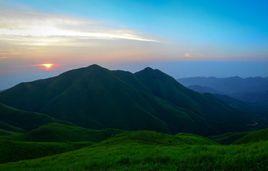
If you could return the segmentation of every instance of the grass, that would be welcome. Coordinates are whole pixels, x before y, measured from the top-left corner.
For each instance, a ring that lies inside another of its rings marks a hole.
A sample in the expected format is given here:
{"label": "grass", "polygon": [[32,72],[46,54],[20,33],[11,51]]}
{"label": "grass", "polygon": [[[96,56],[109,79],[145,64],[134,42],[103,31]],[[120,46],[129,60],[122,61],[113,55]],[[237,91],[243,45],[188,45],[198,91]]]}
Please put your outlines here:
{"label": "grass", "polygon": [[75,170],[268,170],[268,141],[257,142],[253,143],[234,145],[221,145],[216,143],[209,139],[198,136],[187,134],[179,134],[174,136],[147,131],[137,131],[133,132],[125,132],[115,136],[106,140],[78,150],[41,158],[13,163],[0,164],[0,170]]}
{"label": "grass", "polygon": [[234,141],[238,140],[244,136],[247,135],[247,132],[229,132],[227,133],[214,136],[210,137],[213,139],[218,142],[222,144],[229,144],[234,143]]}
{"label": "grass", "polygon": [[9,131],[22,132],[23,130],[23,129],[16,127],[15,127],[11,125],[0,121],[0,129]]}
{"label": "grass", "polygon": [[263,141],[267,141],[268,139],[268,129],[261,129],[259,130],[252,131],[246,132],[231,132],[215,136],[211,137],[211,138],[220,143],[225,144],[240,144],[256,142]]}
{"label": "grass", "polygon": [[25,111],[13,108],[14,107],[7,106],[1,103],[0,104],[0,117],[1,119],[0,124],[0,128],[3,129],[12,131],[16,131],[29,130],[39,127],[41,125],[46,124],[52,122],[56,122],[57,120],[47,115],[38,113]]}
{"label": "grass", "polygon": [[133,142],[145,144],[160,145],[162,144],[167,145],[184,145],[189,144],[187,145],[195,144],[195,145],[199,144],[201,145],[216,144],[216,142],[204,137],[191,134],[181,134],[173,135],[155,132],[153,131],[131,131],[129,132],[124,132],[102,142],[100,143],[107,144],[120,144],[124,142]]}
{"label": "grass", "polygon": [[61,153],[68,151],[74,150],[83,147],[88,146],[92,144],[91,142],[65,143],[51,142],[24,142],[20,141],[4,140],[0,140],[0,163],[11,162],[28,159],[30,159],[51,155]]}
{"label": "grass", "polygon": [[14,132],[0,129],[0,163],[11,162],[28,159],[38,158],[40,157],[52,155],[65,152],[74,150],[83,147],[88,146],[112,136],[122,131],[119,130],[110,129],[100,130],[93,130],[82,128],[77,126],[57,123],[48,123],[50,124],[43,125],[37,128],[27,132]]}
{"label": "grass", "polygon": [[55,142],[78,141],[88,141],[97,142],[103,140],[107,138],[115,135],[123,131],[120,130],[112,129],[97,130],[93,130],[84,128],[77,126],[64,124],[56,123],[51,123],[44,125],[32,130],[24,135],[26,140],[35,141],[50,141]]}
{"label": "grass", "polygon": [[7,136],[12,134],[12,132],[11,131],[7,131],[7,130],[0,129],[0,136]]}
{"label": "grass", "polygon": [[264,141],[268,141],[268,127],[267,129],[263,129],[255,131],[248,132],[247,134],[234,142],[234,143],[238,144],[247,143],[257,142]]}

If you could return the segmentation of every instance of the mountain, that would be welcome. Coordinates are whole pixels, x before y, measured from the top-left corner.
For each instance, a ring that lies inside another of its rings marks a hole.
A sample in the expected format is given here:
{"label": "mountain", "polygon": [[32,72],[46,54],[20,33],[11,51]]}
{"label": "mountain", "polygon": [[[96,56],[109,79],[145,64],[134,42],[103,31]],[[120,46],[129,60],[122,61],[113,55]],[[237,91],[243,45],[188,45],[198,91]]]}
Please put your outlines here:
{"label": "mountain", "polygon": [[44,113],[59,120],[68,121],[84,127],[100,129],[101,128],[116,128],[128,130],[139,130],[143,129],[174,133],[179,132],[192,132],[206,134],[220,133],[225,131],[240,130],[246,129],[249,123],[255,122],[251,116],[235,109],[214,97],[197,93],[181,85],[173,78],[159,70],[147,68],[136,73],[132,73],[124,71],[112,71],[96,65],[92,65],[88,67],[72,70],[51,78],[18,84],[14,87],[0,93],[0,101],[5,104],[21,109],[36,112]]}
{"label": "mountain", "polygon": [[205,93],[220,94],[224,94],[220,92],[216,90],[215,90],[212,88],[203,86],[195,85],[191,85],[189,86],[188,87],[188,88],[197,92],[201,93]]}
{"label": "mountain", "polygon": [[226,78],[204,77],[191,77],[189,78],[184,78],[178,79],[179,82],[191,89],[198,92],[203,93],[211,93],[219,99],[224,102],[236,108],[236,110],[238,106],[241,110],[257,114],[259,119],[259,123],[263,122],[263,126],[268,124],[268,77],[251,77],[247,78],[233,77]]}
{"label": "mountain", "polygon": [[187,111],[188,115],[196,119],[197,122],[206,122],[209,127],[213,125],[214,129],[224,129],[224,127],[231,127],[235,125],[238,126],[237,129],[239,129],[239,121],[246,123],[251,117],[245,113],[242,113],[227,105],[213,96],[200,94],[193,91],[189,89],[178,83],[175,79],[159,70],[155,70],[147,68],[139,72],[135,73],[137,76],[150,91],[152,93],[156,96],[165,100],[174,105]]}
{"label": "mountain", "polygon": [[204,77],[191,77],[189,78],[182,78],[177,80],[185,86],[186,86],[190,88],[193,87],[193,89],[199,92],[203,92],[198,90],[200,89],[195,89],[196,86],[205,87],[206,87],[206,92],[215,94],[215,91],[217,91],[216,95],[217,94],[224,94],[242,101],[250,103],[262,103],[267,106],[268,102],[268,78],[264,77],[251,77],[247,78],[233,77],[226,78]]}

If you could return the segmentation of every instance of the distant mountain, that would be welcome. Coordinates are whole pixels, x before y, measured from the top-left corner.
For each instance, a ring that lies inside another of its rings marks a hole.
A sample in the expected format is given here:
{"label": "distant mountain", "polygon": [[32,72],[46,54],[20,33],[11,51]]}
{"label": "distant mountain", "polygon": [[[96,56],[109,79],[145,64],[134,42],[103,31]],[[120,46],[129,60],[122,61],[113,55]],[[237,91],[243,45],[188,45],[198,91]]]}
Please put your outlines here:
{"label": "distant mountain", "polygon": [[268,78],[262,77],[251,77],[247,78],[233,77],[226,78],[204,77],[191,77],[189,78],[184,78],[178,79],[179,82],[185,86],[197,91],[200,92],[204,92],[203,90],[200,91],[200,88],[196,88],[196,86],[204,87],[206,88],[205,92],[207,92],[215,94],[215,90],[219,93],[216,94],[223,94],[241,100],[245,102],[254,103],[262,103],[266,105],[267,104],[268,106]]}
{"label": "distant mountain", "polygon": [[160,71],[148,68],[133,74],[125,71],[112,71],[101,67],[97,65],[92,65],[88,67],[72,70],[52,78],[23,83],[0,93],[0,101],[14,107],[35,112],[41,112],[61,120],[68,121],[81,126],[91,128],[113,128],[137,130],[142,129],[155,130],[165,132],[191,132],[207,134],[217,133],[234,130],[239,130],[246,129],[249,123],[255,122],[251,116],[235,109],[214,97],[200,94],[193,91],[179,84],[175,79]]}
{"label": "distant mountain", "polygon": [[224,94],[212,88],[203,86],[195,85],[191,85],[189,86],[188,87],[188,88],[198,92],[200,93],[204,93],[219,94]]}

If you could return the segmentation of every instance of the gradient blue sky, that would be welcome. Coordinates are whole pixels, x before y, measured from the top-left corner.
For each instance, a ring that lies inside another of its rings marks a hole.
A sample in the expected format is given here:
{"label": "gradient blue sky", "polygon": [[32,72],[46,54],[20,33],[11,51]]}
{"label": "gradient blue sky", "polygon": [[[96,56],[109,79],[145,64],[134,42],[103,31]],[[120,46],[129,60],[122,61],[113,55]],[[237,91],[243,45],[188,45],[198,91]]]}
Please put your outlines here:
{"label": "gradient blue sky", "polygon": [[[147,65],[160,68],[175,77],[194,76],[218,76],[222,77],[236,75],[244,77],[251,76],[268,76],[268,0],[238,0],[234,1],[228,0],[223,1],[217,0],[118,0],[68,0],[14,0],[0,1],[1,9],[0,26],[0,86],[5,88],[22,80],[30,80],[50,76],[72,68],[98,63],[113,69],[126,69],[135,71]],[[57,63],[60,67],[51,72],[43,71],[35,67],[28,67],[45,62]],[[28,23],[27,27],[21,23]],[[37,31],[40,27],[43,32]],[[50,34],[44,34],[47,30]]]}
{"label": "gradient blue sky", "polygon": [[176,41],[202,45],[207,44],[214,45],[216,44],[225,49],[230,49],[240,51],[256,48],[267,53],[268,29],[268,1],[264,0],[238,0],[234,1],[230,0],[144,0],[75,0],[48,0],[44,1],[38,0],[24,0],[16,1],[12,0],[8,3],[20,4],[49,13],[54,13],[63,14],[92,19],[104,22],[118,26],[130,28],[171,40]]}

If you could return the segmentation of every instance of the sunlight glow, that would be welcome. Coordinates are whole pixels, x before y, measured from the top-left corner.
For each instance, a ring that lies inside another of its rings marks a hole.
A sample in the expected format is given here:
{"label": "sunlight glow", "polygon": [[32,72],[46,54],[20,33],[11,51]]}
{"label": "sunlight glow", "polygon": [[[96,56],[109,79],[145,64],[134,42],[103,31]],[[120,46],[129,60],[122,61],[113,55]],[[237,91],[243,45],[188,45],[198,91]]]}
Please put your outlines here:
{"label": "sunlight glow", "polygon": [[55,65],[56,64],[50,63],[45,63],[37,65],[38,66],[42,69],[47,70],[47,71],[53,69]]}

